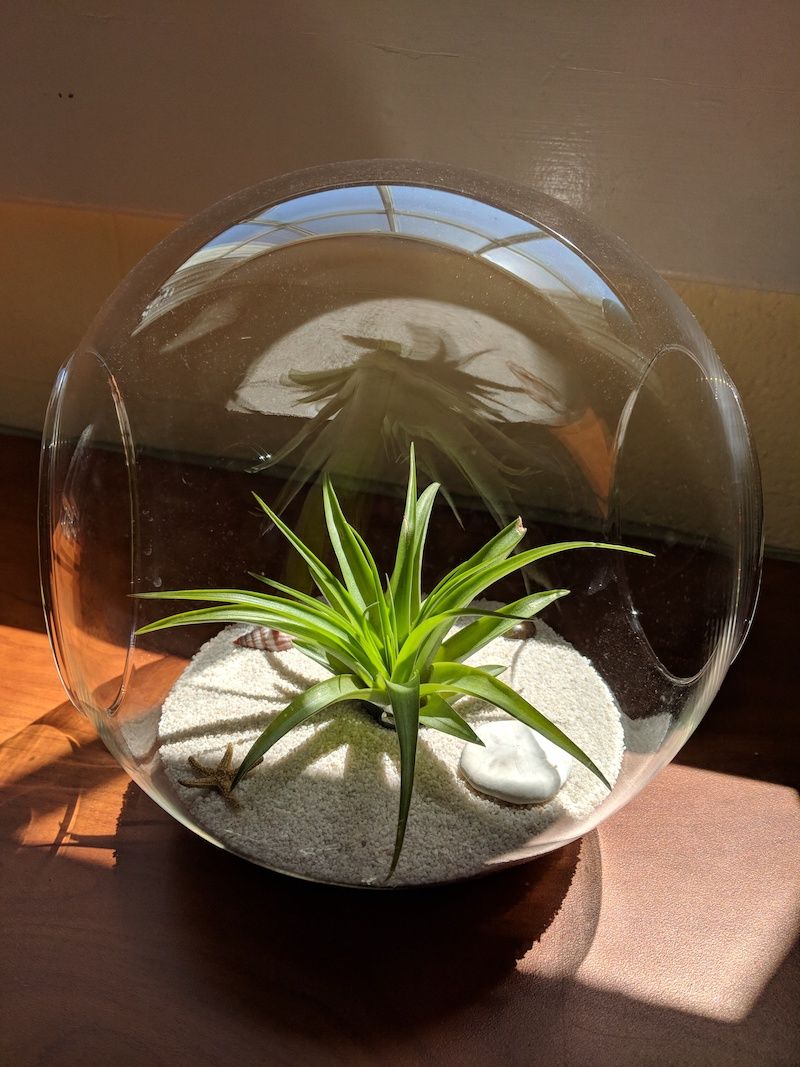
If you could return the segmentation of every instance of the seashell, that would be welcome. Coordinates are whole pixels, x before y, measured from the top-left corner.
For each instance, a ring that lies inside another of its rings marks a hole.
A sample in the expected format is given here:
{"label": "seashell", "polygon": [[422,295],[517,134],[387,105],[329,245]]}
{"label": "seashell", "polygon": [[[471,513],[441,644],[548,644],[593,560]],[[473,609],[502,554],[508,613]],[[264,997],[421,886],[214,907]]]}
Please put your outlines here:
{"label": "seashell", "polygon": [[517,623],[503,634],[506,639],[515,640],[523,640],[532,638],[536,636],[537,630],[536,623],[532,620],[524,620]]}
{"label": "seashell", "polygon": [[380,717],[380,725],[388,729],[396,730],[396,725],[394,713],[389,707],[382,710]]}
{"label": "seashell", "polygon": [[234,643],[238,646],[273,652],[287,651],[293,648],[293,641],[291,636],[279,630],[258,626],[236,639]]}
{"label": "seashell", "polygon": [[573,764],[573,758],[533,729],[515,720],[490,722],[476,726],[475,730],[486,747],[470,743],[465,744],[460,761],[460,769],[465,778],[477,791],[510,804],[542,804],[553,799],[566,782]]}

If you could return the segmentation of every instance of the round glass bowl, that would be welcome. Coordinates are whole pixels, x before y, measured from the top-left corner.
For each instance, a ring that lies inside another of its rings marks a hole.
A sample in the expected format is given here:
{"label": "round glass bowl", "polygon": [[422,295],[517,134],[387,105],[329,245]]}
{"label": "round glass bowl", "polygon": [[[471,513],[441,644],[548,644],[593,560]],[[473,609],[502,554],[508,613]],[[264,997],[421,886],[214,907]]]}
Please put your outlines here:
{"label": "round glass bowl", "polygon": [[[391,884],[450,880],[533,857],[578,838],[625,803],[673,757],[702,718],[745,636],[757,596],[762,546],[759,476],[739,398],[706,337],[673,290],[622,244],[558,201],[500,180],[406,160],[321,166],[238,193],[193,219],[146,256],[113,295],[57,378],[48,412],[41,467],[40,541],[43,595],[54,656],[66,690],[135,781],[184,824],[235,853],[298,876],[356,884],[381,882],[361,861],[370,852],[376,871],[391,855],[398,798],[395,735],[371,721],[353,732],[359,709],[311,723],[256,773],[278,783],[267,808],[248,810],[257,774],[241,785],[237,810],[216,791],[183,784],[217,765],[229,740],[239,758],[272,714],[309,682],[295,657],[233,644],[248,627],[192,626],[135,636],[138,628],[181,607],[130,594],[182,588],[260,588],[251,571],[310,592],[307,573],[252,497],[257,492],[317,552],[328,559],[320,483],[328,473],[383,571],[391,570],[413,441],[420,483],[441,482],[423,565],[427,589],[519,514],[529,532],[523,546],[570,540],[606,541],[648,549],[653,558],[587,549],[565,553],[500,583],[487,594],[506,602],[543,587],[572,590],[543,613],[537,634],[506,645],[509,661],[529,655],[534,696],[556,722],[591,721],[597,699],[614,709],[617,748],[607,761],[614,788],[585,804],[551,802],[546,818],[478,795],[432,751],[417,776],[406,847],[412,857],[425,835],[459,855],[449,866],[402,860]],[[286,817],[283,848],[262,853],[254,842],[260,810],[274,838]],[[594,680],[588,689],[557,662],[559,649]]]}

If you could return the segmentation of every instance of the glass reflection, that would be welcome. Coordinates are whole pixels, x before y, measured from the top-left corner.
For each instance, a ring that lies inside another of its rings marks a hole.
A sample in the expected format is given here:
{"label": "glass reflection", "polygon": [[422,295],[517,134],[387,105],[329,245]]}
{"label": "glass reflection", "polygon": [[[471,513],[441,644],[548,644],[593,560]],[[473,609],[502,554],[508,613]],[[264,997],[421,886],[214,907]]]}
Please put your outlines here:
{"label": "glass reflection", "polygon": [[[320,191],[275,204],[215,235],[176,271],[145,310],[138,331],[160,335],[161,356],[192,358],[209,345],[226,344],[241,352],[239,379],[228,386],[228,411],[302,420],[283,440],[264,439],[241,445],[242,457],[270,456],[250,469],[279,465],[290,457],[299,480],[284,496],[288,502],[302,485],[333,465],[354,475],[354,443],[371,419],[382,427],[379,435],[392,458],[411,436],[427,442],[426,469],[430,477],[443,479],[455,511],[456,496],[480,497],[499,523],[526,507],[548,508],[550,473],[569,465],[584,486],[569,506],[602,519],[607,515],[612,467],[613,419],[588,401],[583,383],[595,362],[610,357],[624,376],[639,357],[626,330],[629,314],[600,274],[567,243],[527,218],[451,191],[401,184],[367,184]],[[499,466],[489,474],[482,458],[499,450]],[[308,461],[300,463],[297,449],[309,448]],[[460,442],[447,444],[458,426]]]}

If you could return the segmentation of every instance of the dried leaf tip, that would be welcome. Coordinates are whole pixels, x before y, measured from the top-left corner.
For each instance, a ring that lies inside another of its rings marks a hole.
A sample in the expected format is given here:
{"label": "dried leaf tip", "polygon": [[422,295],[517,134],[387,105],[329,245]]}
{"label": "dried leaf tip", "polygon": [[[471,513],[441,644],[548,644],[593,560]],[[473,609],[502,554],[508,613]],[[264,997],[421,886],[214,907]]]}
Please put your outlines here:
{"label": "dried leaf tip", "polygon": [[523,536],[527,533],[527,529],[523,524],[521,517],[517,516],[515,520],[515,526],[516,532]]}

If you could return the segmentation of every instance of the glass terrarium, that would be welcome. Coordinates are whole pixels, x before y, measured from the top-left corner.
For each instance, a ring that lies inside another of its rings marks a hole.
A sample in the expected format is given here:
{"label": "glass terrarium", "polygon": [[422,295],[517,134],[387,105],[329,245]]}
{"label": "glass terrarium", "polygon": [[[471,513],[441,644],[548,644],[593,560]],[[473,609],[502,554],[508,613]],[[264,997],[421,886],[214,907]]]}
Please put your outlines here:
{"label": "glass terrarium", "polygon": [[[703,716],[744,638],[756,600],[762,547],[759,475],[738,396],[709,342],[676,294],[622,244],[558,201],[497,179],[405,160],[327,166],[277,179],[233,196],[193,219],[150,253],[119,287],[58,375],[49,408],[42,455],[40,525],[43,594],[51,642],[64,687],[135,781],[176,818],[217,845],[273,869],[317,881],[387,886],[451,881],[529,859],[578,838],[626,803],[673,757]],[[193,613],[162,629],[155,624],[178,612]]]}

